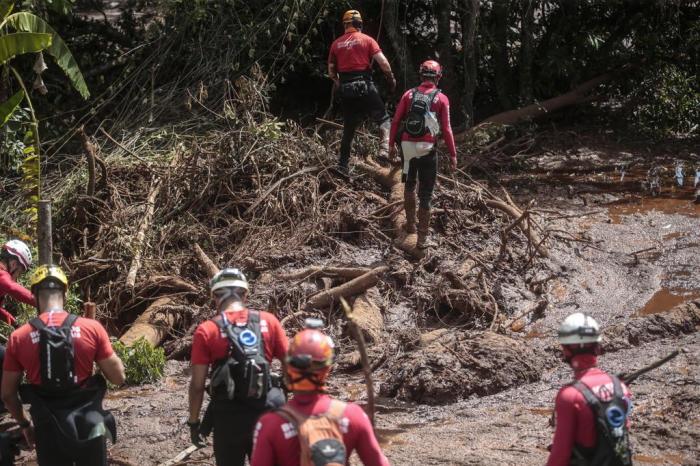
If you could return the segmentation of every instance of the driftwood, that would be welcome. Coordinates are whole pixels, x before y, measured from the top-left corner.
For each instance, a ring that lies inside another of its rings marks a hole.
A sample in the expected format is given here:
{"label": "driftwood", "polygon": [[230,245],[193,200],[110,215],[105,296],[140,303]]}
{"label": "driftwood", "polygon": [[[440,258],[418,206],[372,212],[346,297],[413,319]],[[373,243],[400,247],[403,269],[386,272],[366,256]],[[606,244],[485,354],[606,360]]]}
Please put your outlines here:
{"label": "driftwood", "polygon": [[134,254],[131,265],[126,280],[127,287],[134,289],[137,274],[141,266],[142,255],[146,246],[146,232],[150,229],[155,209],[155,201],[160,192],[162,184],[160,177],[156,177],[153,182],[146,201],[146,209],[134,241]]}
{"label": "driftwood", "polygon": [[202,267],[207,273],[210,279],[219,272],[219,268],[207,255],[196,242],[193,246],[195,256]]}
{"label": "driftwood", "polygon": [[131,345],[142,337],[154,347],[159,345],[170,330],[176,325],[178,318],[173,312],[162,312],[164,307],[174,304],[173,299],[169,297],[162,297],[153,302],[136,320],[119,340],[127,346]]}
{"label": "driftwood", "polygon": [[350,279],[356,278],[369,272],[373,269],[367,268],[335,267],[313,266],[315,267],[309,267],[302,270],[288,273],[280,274],[275,277],[279,280],[302,280],[320,275],[325,276],[336,277]]}
{"label": "driftwood", "polygon": [[325,308],[336,302],[342,297],[347,297],[359,294],[374,286],[378,283],[379,279],[378,275],[389,270],[388,266],[382,266],[371,270],[363,275],[331,289],[322,291],[310,297],[306,305],[306,309]]}

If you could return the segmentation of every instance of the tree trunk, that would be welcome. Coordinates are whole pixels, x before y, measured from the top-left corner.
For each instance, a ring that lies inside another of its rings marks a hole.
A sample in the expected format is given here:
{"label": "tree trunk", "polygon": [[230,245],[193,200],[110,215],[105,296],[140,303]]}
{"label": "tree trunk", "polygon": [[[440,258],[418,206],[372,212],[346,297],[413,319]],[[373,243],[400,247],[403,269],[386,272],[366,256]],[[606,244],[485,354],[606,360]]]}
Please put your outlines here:
{"label": "tree trunk", "polygon": [[474,103],[473,101],[477,83],[476,36],[478,26],[479,8],[479,0],[463,0],[462,25],[462,39],[464,63],[464,86],[463,105],[467,118],[467,127],[474,125]]}
{"label": "tree trunk", "polygon": [[519,70],[519,91],[521,104],[530,104],[533,100],[533,83],[532,76],[533,54],[533,35],[535,0],[521,0],[521,10],[522,14],[520,36],[521,45],[520,49]]}
{"label": "tree trunk", "polygon": [[155,347],[159,345],[168,333],[176,324],[179,316],[172,312],[161,312],[163,307],[169,306],[173,304],[172,298],[168,297],[164,297],[156,300],[142,313],[119,340],[127,346],[130,346],[142,337],[150,344]]}
{"label": "tree trunk", "polygon": [[399,6],[401,2],[398,0],[386,0],[384,19],[384,31],[393,53],[393,62],[397,63],[396,76],[398,82],[397,86],[398,90],[417,85],[418,77],[413,60],[410,48],[406,42],[406,37],[400,29],[399,22]]}
{"label": "tree trunk", "polygon": [[[436,4],[437,16],[437,30],[438,34],[436,44],[440,62],[444,70],[455,70],[452,49],[451,15],[452,11],[452,0],[437,0]],[[454,79],[455,73],[447,72],[441,82],[441,87],[444,93],[454,101],[459,101],[455,93],[457,87]]]}
{"label": "tree trunk", "polygon": [[510,71],[508,52],[508,24],[509,4],[509,0],[494,0],[493,8],[494,24],[494,36],[495,42],[493,54],[494,60],[494,70],[495,74],[494,78],[498,102],[503,110],[512,108],[512,103],[510,97],[510,85],[509,81]]}

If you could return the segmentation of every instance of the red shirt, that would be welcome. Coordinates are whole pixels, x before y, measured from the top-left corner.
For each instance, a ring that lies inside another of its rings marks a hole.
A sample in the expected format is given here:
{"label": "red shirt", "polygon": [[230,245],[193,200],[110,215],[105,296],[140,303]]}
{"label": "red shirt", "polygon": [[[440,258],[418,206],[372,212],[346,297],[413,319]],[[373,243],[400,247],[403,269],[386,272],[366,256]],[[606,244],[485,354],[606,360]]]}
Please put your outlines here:
{"label": "red shirt", "polygon": [[371,37],[358,31],[353,31],[344,34],[335,40],[331,46],[328,58],[328,63],[336,64],[338,72],[360,72],[370,70],[373,56],[381,52],[381,49],[376,41]]}
{"label": "red shirt", "polygon": [[[277,413],[271,412],[261,417],[256,426],[254,437],[254,447],[250,466],[298,466],[300,462],[300,448],[298,436],[294,425]],[[349,402],[343,414],[340,424],[348,460],[355,449],[365,466],[389,466],[389,462],[382,452],[374,433],[370,420],[360,406]],[[326,412],[330,405],[331,398],[327,395],[315,394],[296,395],[288,404],[301,413],[307,415],[320,414]]]}
{"label": "red shirt", "polygon": [[[199,325],[193,337],[191,356],[191,365],[210,365],[228,356],[229,346],[229,340],[220,330],[219,326],[211,319]],[[288,346],[288,341],[280,322],[274,315],[263,311],[260,315],[260,323],[264,349],[266,359],[271,363],[274,358],[284,360]],[[229,322],[233,325],[245,325],[248,318],[248,310],[244,309],[240,311],[231,311],[226,313]]]}
{"label": "red shirt", "polygon": [[[435,98],[431,105],[431,111],[437,115],[440,123],[441,131],[444,140],[447,145],[451,158],[456,160],[456,149],[450,121],[449,99],[444,93],[440,92]],[[391,147],[395,144],[398,131],[401,124],[409,110],[412,102],[414,89],[410,89],[404,93],[398,105],[392,121],[390,134],[389,147]],[[436,138],[429,132],[421,137],[414,137],[403,131],[401,141],[420,141],[437,143]],[[433,91],[436,87],[435,83],[428,81],[424,81],[418,88],[421,93],[427,94]]]}
{"label": "red shirt", "polygon": [[15,281],[7,270],[5,269],[3,264],[0,264],[0,320],[10,325],[14,323],[15,319],[12,315],[2,307],[5,295],[9,295],[19,301],[32,306],[37,306],[34,297],[30,291],[20,284]]}
{"label": "red shirt", "polygon": [[[113,351],[109,337],[103,326],[96,320],[79,317],[72,326],[72,333],[75,355],[75,368],[79,385],[92,375],[94,362],[101,361],[113,355]],[[28,323],[21,326],[10,335],[5,355],[3,367],[4,371],[20,372],[25,371],[30,384],[41,385],[41,374],[39,342],[39,332]],[[65,311],[43,312],[39,317],[46,325],[60,326],[68,315]]]}
{"label": "red shirt", "polygon": [[[570,464],[572,452],[575,445],[590,449],[596,445],[596,430],[594,414],[582,394],[572,386],[564,386],[558,393],[555,404],[556,426],[552,447],[547,466],[566,466]],[[596,367],[596,357],[592,355],[578,355],[573,358],[572,363],[575,373],[575,379],[583,382],[599,397],[603,400],[611,399],[613,391],[612,379],[602,370]],[[629,406],[631,406],[631,394],[627,386],[623,384],[623,390]]]}

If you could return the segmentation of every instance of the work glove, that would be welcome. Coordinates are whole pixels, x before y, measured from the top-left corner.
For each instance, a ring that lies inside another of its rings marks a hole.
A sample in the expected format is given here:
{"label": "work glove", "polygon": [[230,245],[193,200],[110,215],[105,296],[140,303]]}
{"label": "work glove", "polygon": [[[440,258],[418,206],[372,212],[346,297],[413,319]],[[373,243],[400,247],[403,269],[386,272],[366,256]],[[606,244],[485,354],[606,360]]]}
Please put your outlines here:
{"label": "work glove", "polygon": [[454,173],[457,169],[457,160],[454,158],[450,158],[450,168],[452,173]]}
{"label": "work glove", "polygon": [[205,447],[205,440],[204,436],[200,432],[200,428],[201,424],[199,420],[192,423],[187,420],[187,425],[189,426],[190,430],[191,443],[199,448]]}
{"label": "work glove", "polygon": [[385,75],[389,88],[389,90],[390,94],[394,94],[396,90],[397,83],[393,73],[389,73]]}

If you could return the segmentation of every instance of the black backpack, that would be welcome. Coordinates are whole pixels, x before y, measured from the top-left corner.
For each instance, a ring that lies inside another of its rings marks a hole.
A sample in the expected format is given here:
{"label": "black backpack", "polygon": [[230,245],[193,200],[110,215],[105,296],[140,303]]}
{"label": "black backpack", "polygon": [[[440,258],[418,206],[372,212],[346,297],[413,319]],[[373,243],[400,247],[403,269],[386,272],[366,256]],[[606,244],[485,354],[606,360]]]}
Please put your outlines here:
{"label": "black backpack", "polygon": [[41,387],[49,390],[67,390],[77,387],[77,378],[75,370],[75,354],[72,336],[72,327],[79,316],[68,314],[62,324],[58,327],[48,326],[39,318],[32,319],[29,323],[39,334],[39,339],[41,374]]}
{"label": "black backpack", "polygon": [[591,449],[583,449],[576,447],[574,451],[575,460],[574,464],[583,464],[599,466],[632,466],[632,457],[629,444],[629,434],[627,424],[628,405],[623,398],[624,394],[620,380],[615,375],[610,375],[613,383],[613,397],[608,401],[603,401],[595,395],[591,389],[579,380],[573,385],[585,398],[595,417],[597,436],[596,446]]}
{"label": "black backpack", "polygon": [[248,320],[245,326],[231,325],[224,313],[214,321],[229,341],[229,353],[227,357],[217,362],[214,366],[211,374],[210,393],[212,398],[221,400],[256,401],[264,403],[271,385],[270,365],[265,358],[263,340],[261,335],[260,312],[249,310]]}
{"label": "black backpack", "polygon": [[426,125],[426,117],[430,110],[433,101],[436,95],[441,92],[438,88],[427,94],[421,93],[418,88],[413,88],[413,95],[410,108],[405,119],[404,127],[406,132],[411,136],[416,137],[421,137],[427,134],[429,130]]}

